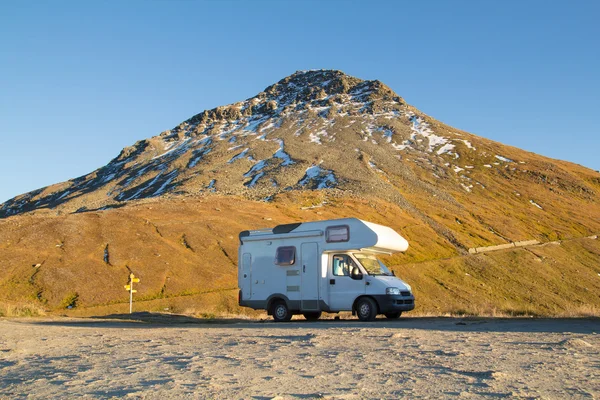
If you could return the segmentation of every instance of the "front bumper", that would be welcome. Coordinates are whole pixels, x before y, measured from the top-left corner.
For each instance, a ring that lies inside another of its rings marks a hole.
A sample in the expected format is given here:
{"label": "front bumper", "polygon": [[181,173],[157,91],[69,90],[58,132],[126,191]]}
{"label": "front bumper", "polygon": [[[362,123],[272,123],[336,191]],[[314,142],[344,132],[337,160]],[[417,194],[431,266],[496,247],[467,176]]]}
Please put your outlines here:
{"label": "front bumper", "polygon": [[396,295],[371,295],[377,301],[379,308],[379,313],[385,314],[386,313],[401,312],[413,310],[415,307],[415,300],[413,295],[408,296]]}

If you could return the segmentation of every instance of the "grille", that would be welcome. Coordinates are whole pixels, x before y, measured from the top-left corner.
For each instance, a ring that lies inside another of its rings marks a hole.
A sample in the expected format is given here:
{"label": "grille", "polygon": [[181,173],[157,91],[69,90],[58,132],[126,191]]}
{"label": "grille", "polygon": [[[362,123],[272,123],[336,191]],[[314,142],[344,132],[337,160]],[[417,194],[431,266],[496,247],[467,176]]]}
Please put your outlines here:
{"label": "grille", "polygon": [[403,296],[409,296],[411,295],[410,291],[402,291],[401,294]]}

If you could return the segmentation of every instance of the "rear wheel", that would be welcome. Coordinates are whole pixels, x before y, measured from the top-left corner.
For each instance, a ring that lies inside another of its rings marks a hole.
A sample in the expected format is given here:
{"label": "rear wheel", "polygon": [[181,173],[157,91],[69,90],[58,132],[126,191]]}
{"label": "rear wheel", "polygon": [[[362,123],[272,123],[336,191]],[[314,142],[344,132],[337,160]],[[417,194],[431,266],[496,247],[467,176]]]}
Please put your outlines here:
{"label": "rear wheel", "polygon": [[276,322],[285,322],[291,320],[292,315],[287,306],[285,302],[281,300],[274,302],[271,311],[273,317]]}
{"label": "rear wheel", "polygon": [[313,321],[318,320],[320,317],[322,313],[320,311],[318,312],[307,312],[303,313],[304,316],[306,320]]}
{"label": "rear wheel", "polygon": [[399,312],[393,312],[391,313],[387,313],[385,314],[386,318],[391,319],[398,319],[401,315],[403,313]]}
{"label": "rear wheel", "polygon": [[377,313],[377,306],[373,299],[366,297],[359,300],[356,305],[356,310],[358,317],[361,321],[371,321],[375,320]]}

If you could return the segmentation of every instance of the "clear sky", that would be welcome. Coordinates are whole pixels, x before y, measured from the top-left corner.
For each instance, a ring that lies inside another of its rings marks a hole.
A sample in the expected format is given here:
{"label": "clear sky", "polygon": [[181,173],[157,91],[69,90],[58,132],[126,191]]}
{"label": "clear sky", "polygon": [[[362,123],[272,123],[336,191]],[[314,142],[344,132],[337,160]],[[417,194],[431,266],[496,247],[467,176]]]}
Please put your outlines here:
{"label": "clear sky", "polygon": [[597,121],[600,114],[600,1],[476,1],[205,1],[23,1],[0,2],[0,201],[37,188],[83,175],[109,162],[122,148],[171,128],[200,111],[252,97],[263,89],[299,69],[338,69],[361,79],[380,79],[411,104],[431,116],[457,128],[550,157],[571,161],[599,171],[600,134]]}

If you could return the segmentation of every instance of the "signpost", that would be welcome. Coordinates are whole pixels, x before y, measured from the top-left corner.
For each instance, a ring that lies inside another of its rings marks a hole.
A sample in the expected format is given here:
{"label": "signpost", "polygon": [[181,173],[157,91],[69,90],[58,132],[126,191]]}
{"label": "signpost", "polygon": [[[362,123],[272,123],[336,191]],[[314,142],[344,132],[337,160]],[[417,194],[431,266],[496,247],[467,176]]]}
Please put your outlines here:
{"label": "signpost", "polygon": [[138,291],[133,289],[133,283],[137,283],[140,282],[140,279],[135,277],[135,276],[132,272],[129,277],[130,279],[129,284],[124,286],[127,291],[129,291],[130,295],[130,313],[131,315],[132,311],[133,293],[136,293]]}

